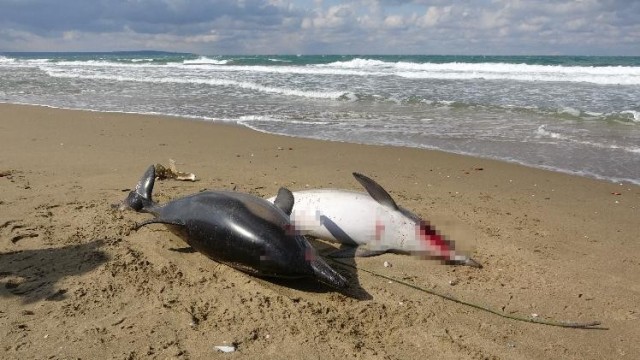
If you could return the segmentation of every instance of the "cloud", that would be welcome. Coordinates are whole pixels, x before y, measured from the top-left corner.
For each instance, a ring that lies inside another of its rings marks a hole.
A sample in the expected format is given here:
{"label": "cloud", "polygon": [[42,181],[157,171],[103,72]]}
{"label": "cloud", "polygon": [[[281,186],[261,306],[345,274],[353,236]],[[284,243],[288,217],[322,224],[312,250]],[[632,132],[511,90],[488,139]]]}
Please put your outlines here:
{"label": "cloud", "polygon": [[122,0],[0,0],[0,50],[92,50],[158,49],[195,52],[205,54],[286,53],[380,53],[501,54],[567,54],[640,55],[640,2],[619,0],[566,0],[544,1],[502,0],[467,0],[454,2],[441,0],[361,0],[347,1],[325,0]]}

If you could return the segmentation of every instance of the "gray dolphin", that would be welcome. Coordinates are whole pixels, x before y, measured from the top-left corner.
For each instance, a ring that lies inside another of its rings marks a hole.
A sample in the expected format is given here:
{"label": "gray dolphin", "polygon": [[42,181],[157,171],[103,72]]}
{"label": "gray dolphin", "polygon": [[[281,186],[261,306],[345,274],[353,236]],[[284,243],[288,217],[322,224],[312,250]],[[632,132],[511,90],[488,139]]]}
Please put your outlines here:
{"label": "gray dolphin", "polygon": [[150,166],[135,187],[121,205],[139,212],[151,213],[156,217],[136,225],[136,229],[149,224],[158,223],[164,224],[193,248],[214,260],[255,276],[289,278],[313,277],[322,282],[337,288],[347,287],[347,280],[328,265],[302,235],[296,234],[289,217],[294,201],[292,193],[281,187],[274,205],[264,199],[249,194],[227,191],[207,191],[190,195],[159,205],[152,200],[152,192],[155,180],[155,166]]}

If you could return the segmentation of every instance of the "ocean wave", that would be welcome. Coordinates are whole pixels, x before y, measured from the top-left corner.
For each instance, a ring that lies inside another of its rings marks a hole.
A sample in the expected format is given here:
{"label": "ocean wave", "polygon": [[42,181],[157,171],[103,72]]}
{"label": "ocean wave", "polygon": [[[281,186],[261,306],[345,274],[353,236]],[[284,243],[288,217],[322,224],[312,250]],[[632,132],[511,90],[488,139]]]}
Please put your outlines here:
{"label": "ocean wave", "polygon": [[315,65],[320,68],[347,70],[366,70],[388,75],[393,75],[413,79],[471,80],[475,79],[556,82],[584,82],[605,85],[640,85],[640,67],[634,66],[602,66],[598,67],[588,66],[537,65],[502,63],[468,63],[460,62],[438,63],[389,62],[380,60],[356,58],[351,60],[335,62],[327,64]]}
{"label": "ocean wave", "polygon": [[271,66],[261,65],[226,65],[222,66],[218,65],[202,64],[198,64],[191,67],[203,70],[222,70],[231,72],[256,73],[261,73],[302,75],[353,76],[381,76],[386,74],[380,73],[374,73],[356,70],[321,68],[310,66],[275,65]]}
{"label": "ocean wave", "polygon": [[261,115],[245,115],[237,118],[235,121],[241,124],[257,122],[265,122],[280,123],[302,125],[328,125],[332,122],[320,121],[310,121],[296,120],[285,118]]}
{"label": "ocean wave", "polygon": [[53,63],[59,66],[93,66],[97,67],[142,66],[198,67],[219,70],[221,65],[225,71],[240,71],[250,73],[268,73],[297,74],[376,77],[393,76],[410,79],[471,80],[507,80],[531,82],[579,82],[606,85],[640,85],[640,66],[634,65],[625,66],[621,65],[597,66],[571,65],[546,65],[502,62],[415,62],[405,59],[384,58],[380,59],[358,57],[343,61],[336,61],[327,63],[309,62],[298,62],[292,63],[292,59],[282,59],[275,57],[253,57],[248,59],[257,63],[232,65],[243,58],[220,58],[201,56],[196,58],[143,56],[138,58],[99,56],[92,58],[76,57],[59,57],[43,54],[41,58],[15,58],[2,55],[0,64],[34,64]]}
{"label": "ocean wave", "polygon": [[581,113],[581,111],[577,109],[571,107],[565,106],[567,107],[563,107],[559,110],[557,111],[561,114],[565,114],[576,117],[580,117]]}
{"label": "ocean wave", "polygon": [[356,58],[351,60],[343,61],[339,61],[326,64],[322,64],[316,65],[317,67],[330,68],[355,69],[387,68],[395,67],[393,66],[397,63],[373,59]]}
{"label": "ocean wave", "polygon": [[272,62],[276,62],[276,63],[280,62],[287,63],[291,63],[291,61],[290,60],[280,59],[273,58],[269,58],[268,61]]}
{"label": "ocean wave", "polygon": [[545,137],[553,139],[567,140],[569,139],[568,137],[558,133],[550,131],[546,129],[546,125],[541,125],[536,129],[535,133],[537,137]]}
{"label": "ocean wave", "polygon": [[[233,61],[226,59],[217,59],[202,56],[196,59],[183,59],[179,61],[141,61],[140,59],[124,61],[116,61],[105,59],[54,60],[50,59],[24,59],[19,61],[28,64],[45,64],[54,62],[58,66],[90,66],[95,67],[148,66],[186,67],[207,70],[219,70],[252,73],[268,73],[314,75],[375,77],[394,76],[408,79],[459,80],[505,80],[529,82],[565,82],[588,83],[603,85],[640,85],[640,66],[583,66],[539,65],[504,63],[470,63],[460,62],[438,63],[417,63],[402,61],[393,62],[374,59],[359,58],[322,64],[307,64],[301,65],[289,64],[284,60],[272,58],[267,59],[274,65],[233,65]],[[0,64],[8,61],[3,59]]]}
{"label": "ocean wave", "polygon": [[183,64],[188,65],[224,65],[228,63],[230,61],[226,60],[221,60],[213,59],[206,57],[203,56],[196,59],[191,60],[187,59],[182,62]]}
{"label": "ocean wave", "polygon": [[380,73],[375,73],[353,70],[341,69],[320,68],[309,66],[277,65],[270,66],[264,65],[231,65],[231,60],[202,60],[198,59],[194,60],[184,60],[181,62],[169,62],[165,63],[153,62],[116,62],[105,60],[63,61],[52,63],[48,60],[21,60],[22,64],[27,64],[33,66],[47,66],[46,70],[52,70],[54,66],[61,68],[57,71],[63,71],[64,68],[68,68],[73,71],[79,67],[100,68],[120,68],[127,69],[154,68],[163,67],[181,69],[222,71],[244,73],[250,74],[254,73],[287,74],[297,75],[356,76],[381,76],[386,74]]}
{"label": "ocean wave", "polygon": [[134,63],[152,62],[156,60],[152,58],[146,58],[142,59],[116,59],[119,61],[129,61],[133,63]]}
{"label": "ocean wave", "polygon": [[[288,74],[292,66],[245,66],[202,64],[187,65],[189,70],[173,70],[174,67],[184,67],[183,63],[174,63],[164,70],[156,71],[160,65],[147,63],[138,65],[130,64],[105,63],[98,60],[87,62],[87,66],[67,66],[72,64],[49,63],[44,60],[38,60],[38,67],[49,76],[61,78],[77,78],[101,80],[189,84],[217,86],[226,86],[258,91],[263,93],[319,99],[326,99],[367,104],[390,103],[401,105],[432,107],[438,108],[495,110],[501,113],[520,113],[538,116],[552,117],[561,119],[615,122],[628,125],[640,125],[640,112],[629,108],[628,104],[621,104],[622,108],[616,111],[591,111],[580,104],[551,108],[540,105],[521,104],[516,102],[512,104],[494,104],[482,102],[475,102],[473,98],[453,100],[432,98],[424,95],[391,93],[377,93],[369,91],[365,88],[361,91],[339,90],[342,86],[334,86],[333,83],[325,84],[318,80],[319,90],[297,89],[298,82],[274,77],[264,78],[266,82],[278,83],[265,85],[254,81],[257,77],[244,74],[235,75],[229,72],[245,72],[249,67],[253,71],[261,71]],[[297,73],[316,74],[320,71],[334,74],[336,69],[307,67],[298,67]],[[352,74],[361,72],[354,70],[343,70],[347,73]],[[210,69],[213,67],[217,69],[216,73],[202,70]],[[99,68],[103,66],[109,67],[107,70]],[[114,70],[110,67],[123,67]],[[221,76],[215,74],[221,70]],[[129,71],[135,67],[136,71]],[[247,80],[243,81],[244,76]]]}
{"label": "ocean wave", "polygon": [[640,123],[640,111],[629,110],[625,110],[625,111],[620,112],[620,114],[629,114],[633,117],[631,120],[636,123]]}
{"label": "ocean wave", "polygon": [[640,147],[634,146],[622,146],[614,144],[606,144],[594,141],[589,141],[573,138],[569,136],[561,134],[557,132],[551,131],[547,129],[547,125],[541,125],[536,129],[535,133],[537,137],[544,137],[552,139],[557,140],[565,141],[590,147],[608,150],[619,150],[625,152],[636,154],[640,154]]}
{"label": "ocean wave", "polygon": [[116,75],[111,75],[90,73],[88,74],[76,72],[62,71],[58,71],[54,68],[43,68],[49,76],[61,78],[73,78],[93,80],[106,80],[122,82],[127,81],[149,83],[166,83],[189,84],[194,84],[216,86],[226,86],[239,88],[273,94],[320,99],[338,99],[346,94],[345,92],[337,91],[318,91],[300,90],[281,87],[275,87],[265,86],[251,82],[220,79],[214,79],[167,77],[162,77],[156,78],[139,76],[139,77]]}
{"label": "ocean wave", "polygon": [[591,121],[601,121],[633,126],[636,125],[640,125],[640,112],[631,110],[615,111],[606,113],[589,111],[576,109],[572,107],[563,107],[557,110],[537,109],[539,108],[533,109],[533,113],[538,113],[544,115],[549,115],[567,119]]}

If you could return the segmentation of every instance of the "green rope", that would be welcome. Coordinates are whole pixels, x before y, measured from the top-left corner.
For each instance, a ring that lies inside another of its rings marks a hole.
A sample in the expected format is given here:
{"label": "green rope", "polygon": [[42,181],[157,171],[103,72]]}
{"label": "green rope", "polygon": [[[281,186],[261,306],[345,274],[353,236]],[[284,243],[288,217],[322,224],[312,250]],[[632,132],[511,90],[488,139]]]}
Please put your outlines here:
{"label": "green rope", "polygon": [[498,311],[484,306],[464,301],[450,295],[440,293],[434,290],[426,289],[413,284],[384,275],[340,261],[334,258],[329,258],[329,260],[347,267],[363,271],[372,275],[412,288],[416,290],[440,297],[453,302],[464,305],[496,315],[501,317],[519,321],[566,328],[589,329],[608,330],[608,328],[600,326],[602,322],[594,321],[585,323],[571,322],[561,322],[549,320],[545,320],[536,318],[530,318],[507,314]]}

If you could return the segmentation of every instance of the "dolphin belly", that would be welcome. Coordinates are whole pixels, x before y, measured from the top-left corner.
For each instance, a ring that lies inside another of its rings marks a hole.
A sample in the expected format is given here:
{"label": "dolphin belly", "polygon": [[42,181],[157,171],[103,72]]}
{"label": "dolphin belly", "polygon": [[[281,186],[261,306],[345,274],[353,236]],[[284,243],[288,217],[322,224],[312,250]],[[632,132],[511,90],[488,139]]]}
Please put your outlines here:
{"label": "dolphin belly", "polygon": [[310,236],[347,245],[356,246],[366,245],[372,250],[378,250],[389,247],[381,236],[383,227],[389,230],[392,225],[383,223],[384,217],[379,216],[384,210],[366,194],[342,190],[322,190],[294,191],[294,196],[296,200],[290,217],[297,231]]}

